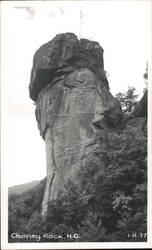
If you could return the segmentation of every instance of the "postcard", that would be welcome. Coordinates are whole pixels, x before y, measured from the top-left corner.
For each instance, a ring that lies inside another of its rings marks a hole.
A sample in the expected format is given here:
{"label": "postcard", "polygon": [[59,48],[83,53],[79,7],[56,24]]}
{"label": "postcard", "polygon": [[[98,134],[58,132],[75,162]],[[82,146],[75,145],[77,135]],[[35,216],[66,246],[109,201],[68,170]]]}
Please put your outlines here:
{"label": "postcard", "polygon": [[152,116],[151,107],[152,103],[151,70],[152,66],[151,53],[151,32],[152,2],[148,0],[144,1],[119,1],[103,0],[97,1],[1,1],[1,128],[1,226],[1,245],[2,250],[29,249],[97,249],[152,248],[152,233],[151,226],[152,216],[151,183],[152,171],[150,167],[152,160],[151,152],[152,144],[151,122]]}

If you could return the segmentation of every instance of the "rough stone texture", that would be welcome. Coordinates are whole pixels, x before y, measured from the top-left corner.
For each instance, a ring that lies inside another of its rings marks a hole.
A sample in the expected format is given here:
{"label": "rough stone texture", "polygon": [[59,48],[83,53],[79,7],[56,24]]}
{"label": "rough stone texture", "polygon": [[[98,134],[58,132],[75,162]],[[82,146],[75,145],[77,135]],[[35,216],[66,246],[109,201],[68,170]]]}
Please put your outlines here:
{"label": "rough stone texture", "polygon": [[99,43],[85,39],[78,40],[76,36],[72,33],[65,33],[58,35],[53,39],[39,48],[34,57],[29,89],[30,93],[30,97],[35,101],[36,101],[38,95],[41,90],[47,85],[51,83],[53,84],[68,74],[72,72],[76,69],[81,69],[79,68],[85,67],[89,69],[96,74],[99,79],[102,80],[104,85],[109,89],[109,85],[105,74],[103,62],[103,50]]}
{"label": "rough stone texture", "polygon": [[[97,145],[97,130],[114,130],[120,121],[122,116],[120,105],[118,103],[109,91],[108,84],[104,71],[103,62],[103,50],[98,43],[83,39],[79,41],[75,35],[70,33],[58,35],[51,41],[41,47],[35,54],[33,67],[31,75],[30,92],[31,98],[36,101],[36,117],[41,135],[45,141],[46,147],[47,180],[44,197],[42,205],[42,216],[44,217],[47,211],[48,200],[56,199],[59,192],[64,189],[64,184],[67,177],[77,182],[77,173],[81,167],[81,162],[89,152],[95,149]],[[47,70],[47,82],[46,79],[45,70]]]}
{"label": "rough stone texture", "polygon": [[134,111],[133,110],[132,116],[135,117],[147,117],[147,91],[146,91],[141,99],[138,104]]}
{"label": "rough stone texture", "polygon": [[127,122],[127,126],[131,126],[137,130],[141,130],[146,128],[147,124],[147,91],[146,91],[141,99],[138,103],[136,107],[133,111],[128,118]]}

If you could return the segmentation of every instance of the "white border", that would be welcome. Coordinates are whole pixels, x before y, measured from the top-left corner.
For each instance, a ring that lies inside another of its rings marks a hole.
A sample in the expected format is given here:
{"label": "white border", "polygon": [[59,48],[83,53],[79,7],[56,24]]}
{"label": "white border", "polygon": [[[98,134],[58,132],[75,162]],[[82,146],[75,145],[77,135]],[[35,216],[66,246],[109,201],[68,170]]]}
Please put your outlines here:
{"label": "white border", "polygon": [[[95,243],[91,242],[87,243],[82,242],[76,243],[13,243],[7,243],[8,221],[8,213],[7,209],[8,205],[8,196],[6,188],[7,174],[5,170],[5,166],[7,165],[7,126],[8,122],[7,117],[7,85],[2,83],[8,80],[4,78],[5,72],[5,55],[6,53],[5,42],[3,38],[3,34],[5,33],[5,26],[7,11],[7,6],[13,6],[20,2],[20,5],[30,4],[30,6],[34,6],[38,4],[43,6],[43,3],[47,4],[50,1],[5,1],[1,2],[1,30],[2,34],[1,45],[1,74],[1,112],[1,163],[2,167],[1,171],[2,173],[1,184],[2,182],[1,189],[1,234],[2,246],[1,246],[3,250],[9,249],[13,250],[14,249],[109,249],[107,248],[115,249],[119,249],[128,248],[132,249],[137,248],[152,248],[152,231],[151,227],[152,215],[152,201],[151,197],[152,183],[151,179],[152,175],[151,162],[152,164],[152,156],[151,152],[152,146],[152,129],[151,125],[152,119],[152,88],[151,84],[152,80],[152,73],[150,69],[152,69],[152,57],[151,59],[152,51],[151,45],[152,41],[152,35],[151,31],[152,27],[152,1],[146,0],[148,2],[151,20],[149,20],[149,73],[148,110],[148,167],[148,229],[148,241],[143,243],[139,242],[125,242]],[[137,3],[141,0],[137,0]]]}

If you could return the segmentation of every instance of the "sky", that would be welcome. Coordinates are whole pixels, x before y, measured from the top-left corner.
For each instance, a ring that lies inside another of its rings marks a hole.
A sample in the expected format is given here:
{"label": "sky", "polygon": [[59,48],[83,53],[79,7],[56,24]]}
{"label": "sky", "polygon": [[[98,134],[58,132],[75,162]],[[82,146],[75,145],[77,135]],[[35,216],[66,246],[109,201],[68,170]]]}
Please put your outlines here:
{"label": "sky", "polygon": [[[45,143],[40,136],[35,118],[35,106],[29,97],[28,88],[33,57],[34,53],[40,46],[53,38],[56,34],[66,32],[73,32],[80,38],[85,38],[98,41],[104,50],[104,61],[105,69],[109,75],[108,79],[111,93],[114,95],[119,92],[125,92],[129,86],[135,87],[140,99],[142,96],[145,85],[143,77],[149,56],[150,32],[150,6],[148,0],[126,1],[125,0],[119,1],[102,0],[100,1],[22,1],[3,2],[2,11],[2,28],[3,39],[2,43],[4,64],[3,69],[3,83],[6,89],[7,109],[7,138],[6,142],[7,154],[7,167],[6,165],[8,187],[36,180],[43,179],[46,175]],[[80,20],[80,11],[82,11],[82,17]]]}

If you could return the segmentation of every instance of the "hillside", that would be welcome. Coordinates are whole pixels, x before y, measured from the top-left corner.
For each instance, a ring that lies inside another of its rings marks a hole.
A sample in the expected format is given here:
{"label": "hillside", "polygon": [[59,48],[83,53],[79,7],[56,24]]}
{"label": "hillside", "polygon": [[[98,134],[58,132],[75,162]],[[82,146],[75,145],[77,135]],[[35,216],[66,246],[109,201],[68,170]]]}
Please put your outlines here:
{"label": "hillside", "polygon": [[34,188],[35,187],[41,182],[38,180],[30,182],[24,184],[12,186],[13,187],[9,187],[9,194],[22,194],[22,193]]}

